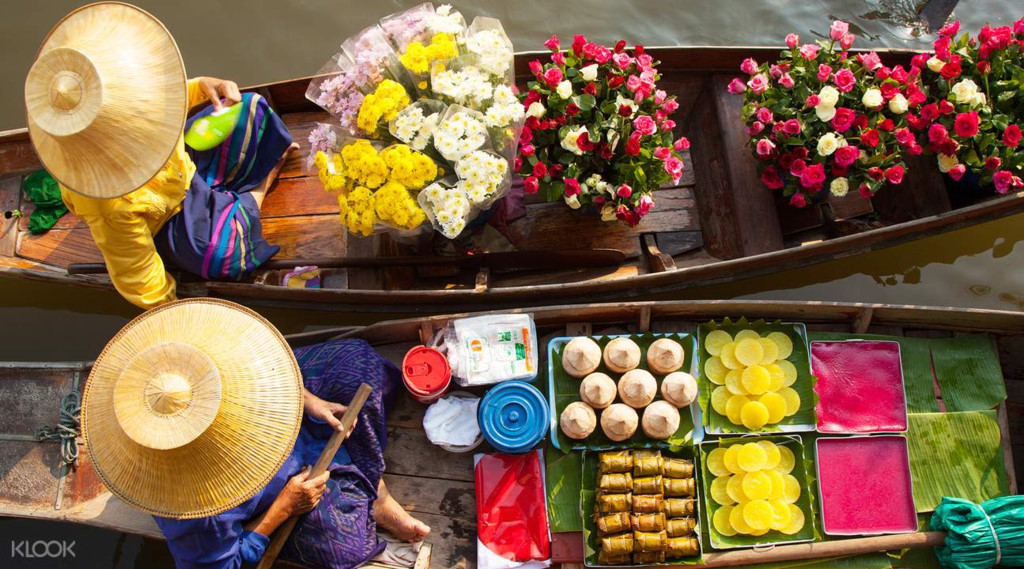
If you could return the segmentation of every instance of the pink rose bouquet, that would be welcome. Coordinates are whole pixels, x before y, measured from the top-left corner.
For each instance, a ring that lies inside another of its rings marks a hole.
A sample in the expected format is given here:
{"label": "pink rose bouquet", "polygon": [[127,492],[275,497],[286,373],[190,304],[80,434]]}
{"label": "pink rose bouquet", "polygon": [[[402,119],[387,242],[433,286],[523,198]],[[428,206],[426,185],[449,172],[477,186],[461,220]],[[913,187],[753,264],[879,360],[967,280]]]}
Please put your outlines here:
{"label": "pink rose bouquet", "polygon": [[830,39],[801,45],[798,36],[791,34],[785,39],[789,49],[782,51],[780,60],[773,63],[759,63],[749,58],[742,63],[741,70],[747,77],[734,79],[728,90],[745,98],[743,114],[753,153],[759,162],[759,171],[763,184],[773,190],[781,190],[794,206],[803,207],[811,200],[831,194],[842,197],[855,188],[868,199],[885,184],[899,185],[907,169],[903,157],[924,152],[911,128],[910,116],[927,98],[920,84],[921,69],[916,65],[909,68],[885,66],[876,53],[862,53],[855,56],[848,52],[855,39],[846,22],[836,21],[831,24]]}
{"label": "pink rose bouquet", "polygon": [[958,39],[959,22],[954,22],[941,28],[932,53],[919,55],[917,59],[927,70],[924,74],[931,96],[915,118],[916,127],[923,144],[937,155],[939,169],[958,181],[970,169],[984,185],[992,184],[1000,194],[1024,188],[1024,153],[1020,149],[1024,119],[1024,92],[1019,91],[1024,83],[1024,61],[1022,55],[1024,44],[1024,18],[1012,25],[994,28],[985,25],[976,38],[964,33]]}
{"label": "pink rose bouquet", "polygon": [[657,62],[639,45],[629,52],[623,40],[611,48],[590,42],[582,35],[576,35],[568,49],[564,49],[555,35],[544,44],[552,51],[549,62],[531,61],[529,66],[534,77],[520,97],[527,116],[514,169],[523,177],[526,193],[542,192],[549,201],[562,200],[575,209],[585,205],[597,206],[606,221],[617,219],[635,227],[654,206],[653,191],[669,183],[679,183],[683,169],[681,152],[690,146],[685,138],[673,139],[674,122],[670,117],[679,108],[675,98],[658,89]]}

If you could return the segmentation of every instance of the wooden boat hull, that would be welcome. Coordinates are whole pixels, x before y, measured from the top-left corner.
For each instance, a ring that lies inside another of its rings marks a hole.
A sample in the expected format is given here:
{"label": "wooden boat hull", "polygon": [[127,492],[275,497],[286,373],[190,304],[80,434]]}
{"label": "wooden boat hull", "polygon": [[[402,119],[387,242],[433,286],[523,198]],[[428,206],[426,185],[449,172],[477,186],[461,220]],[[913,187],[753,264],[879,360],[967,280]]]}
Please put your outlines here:
{"label": "wooden boat hull", "polygon": [[[764,48],[665,48],[653,50],[662,62],[663,87],[680,97],[680,131],[694,138],[693,154],[686,153],[687,170],[679,187],[660,190],[655,213],[634,230],[588,217],[560,205],[527,200],[527,216],[508,222],[502,235],[472,245],[488,250],[520,249],[539,252],[569,247],[619,249],[628,259],[622,266],[524,272],[496,268],[442,271],[396,266],[332,270],[322,289],[292,289],[279,285],[283,271],[266,271],[245,282],[202,282],[186,277],[179,279],[180,296],[216,296],[253,304],[376,312],[439,312],[593,301],[630,300],[801,268],[1003,218],[1024,212],[1024,192],[1001,196],[954,208],[932,160],[909,172],[903,187],[884,189],[871,203],[853,196],[798,210],[777,202],[778,197],[761,186],[736,114],[740,98],[727,96],[723,86],[744,57],[771,58],[778,51]],[[324,193],[297,156],[286,165],[275,191],[268,195],[262,214],[267,239],[283,247],[276,260],[287,262],[313,257],[335,259],[452,253],[437,243],[413,247],[393,242],[385,236],[362,240],[346,235],[337,219],[335,197]],[[68,265],[103,261],[84,222],[68,214],[47,235],[29,236],[26,219],[0,220],[0,275],[86,286],[111,287],[105,275],[70,275]],[[40,166],[24,129],[0,134],[0,210],[32,208],[18,191],[22,175]],[[268,98],[302,146],[314,123],[330,119],[305,98],[309,77],[250,88]],[[530,53],[517,56],[517,70],[523,77]],[[907,54],[885,53],[892,62],[907,59]]]}
{"label": "wooden boat hull", "polygon": [[[1024,313],[1002,311],[840,303],[729,301],[681,301],[572,305],[512,311],[532,313],[542,345],[555,336],[595,333],[692,330],[705,320],[740,316],[805,322],[809,330],[931,337],[946,337],[969,332],[990,334],[999,354],[1009,399],[997,408],[1011,493],[1016,493],[1024,465]],[[0,365],[0,401],[33,402],[23,411],[0,419],[0,515],[80,523],[123,532],[159,537],[151,518],[122,504],[104,489],[84,454],[74,473],[59,469],[55,444],[33,442],[29,435],[37,425],[54,423],[59,399],[65,391],[82,387],[90,364],[9,364]],[[403,396],[389,417],[386,481],[399,502],[434,528],[433,559],[437,566],[474,565],[476,547],[472,457],[468,454],[449,454],[428,443],[421,429],[424,407]],[[364,338],[390,360],[399,362],[406,351],[460,315],[442,315],[375,323],[366,327],[318,331],[289,336],[289,342],[296,347],[339,337]],[[849,547],[888,549],[933,545],[937,536],[922,534],[887,536],[884,541],[842,540]],[[806,544],[773,548],[773,560],[784,560],[842,554]],[[725,566],[744,562],[731,551],[709,557],[708,565]]]}

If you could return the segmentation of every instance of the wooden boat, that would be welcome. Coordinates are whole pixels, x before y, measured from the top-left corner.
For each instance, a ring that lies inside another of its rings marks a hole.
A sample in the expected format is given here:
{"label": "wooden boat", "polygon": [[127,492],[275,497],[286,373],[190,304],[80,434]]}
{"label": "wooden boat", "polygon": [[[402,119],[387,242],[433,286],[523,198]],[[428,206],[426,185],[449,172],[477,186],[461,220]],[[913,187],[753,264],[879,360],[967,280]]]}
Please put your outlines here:
{"label": "wooden boat", "polygon": [[[829,303],[704,301],[595,304],[532,309],[542,347],[553,336],[631,332],[694,330],[697,324],[712,319],[743,316],[804,322],[811,331],[874,333],[920,337],[945,337],[966,333],[989,333],[999,356],[1009,399],[997,407],[1010,491],[1016,494],[1024,462],[1024,314],[1004,311]],[[35,442],[31,435],[35,427],[56,422],[60,397],[67,391],[82,389],[90,364],[9,363],[0,365],[0,401],[22,401],[0,417],[0,515],[63,521],[155,537],[160,536],[152,520],[115,499],[102,486],[81,443],[78,468],[71,472],[61,468],[56,444]],[[389,418],[389,445],[386,452],[386,483],[402,505],[432,526],[433,563],[438,567],[473,566],[475,558],[475,507],[472,454],[450,454],[430,444],[421,429],[424,407],[403,396]],[[359,328],[318,331],[288,337],[294,347],[338,337],[364,338],[392,361],[400,362],[406,351],[459,315],[382,322]],[[806,545],[778,546],[757,559],[763,561],[848,554],[852,551],[891,549],[934,544],[939,536],[918,533]],[[732,551],[707,557],[708,565],[724,566],[751,562]],[[579,563],[579,552],[555,548],[556,560]],[[574,536],[559,534],[554,543],[571,543]],[[845,551],[825,551],[836,543],[844,544]]]}
{"label": "wooden boat", "polygon": [[[969,196],[948,193],[931,157],[912,161],[912,170],[902,187],[884,189],[870,202],[853,195],[797,210],[760,184],[739,115],[742,100],[724,90],[743,57],[773,58],[778,50],[758,48],[671,48],[655,50],[663,77],[660,86],[679,97],[679,130],[694,142],[679,186],[658,191],[656,209],[636,228],[607,223],[559,204],[527,200],[525,216],[505,215],[455,246],[439,238],[413,244],[396,243],[386,235],[358,238],[346,235],[337,217],[337,203],[304,168],[305,155],[291,159],[262,209],[263,227],[269,242],[282,246],[274,264],[244,282],[199,282],[187,276],[180,284],[181,296],[218,296],[250,303],[344,308],[359,311],[430,312],[634,298],[773,273],[864,252],[1024,212],[1024,192],[998,197],[981,191]],[[69,213],[50,232],[36,236],[27,232],[27,218],[0,220],[0,274],[85,285],[110,286],[105,274],[78,274],[72,265],[103,262],[84,223]],[[32,211],[18,190],[22,175],[40,167],[25,129],[0,133],[0,210]],[[316,122],[330,119],[304,96],[310,77],[251,88],[269,99],[303,147]],[[312,264],[324,267],[322,289],[292,289],[281,286],[284,267]],[[520,54],[516,61],[522,81],[530,54]],[[908,54],[886,53],[891,61],[907,61]],[[507,254],[468,256],[466,252]]]}

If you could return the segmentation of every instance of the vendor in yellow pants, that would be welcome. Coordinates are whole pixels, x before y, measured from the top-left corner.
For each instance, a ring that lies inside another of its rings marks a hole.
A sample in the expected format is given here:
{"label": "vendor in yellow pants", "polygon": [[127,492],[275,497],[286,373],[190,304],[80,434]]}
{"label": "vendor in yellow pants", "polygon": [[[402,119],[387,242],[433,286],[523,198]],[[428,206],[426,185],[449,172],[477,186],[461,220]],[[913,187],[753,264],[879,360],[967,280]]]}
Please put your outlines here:
{"label": "vendor in yellow pants", "polygon": [[[61,185],[62,196],[70,211],[84,220],[104,257],[111,280],[118,291],[134,305],[147,309],[175,300],[175,279],[166,272],[165,264],[207,278],[241,278],[272,257],[279,250],[263,239],[259,214],[265,192],[276,176],[288,152],[296,148],[285,126],[261,96],[241,93],[234,82],[206,77],[188,80],[175,42],[163,25],[149,14],[130,5],[106,2],[85,6],[63,18],[45,40],[25,83],[29,135],[43,164]],[[233,104],[243,105],[233,132],[221,145],[202,153],[185,146],[182,133],[192,121]],[[188,110],[205,102],[212,103],[186,122]]]}

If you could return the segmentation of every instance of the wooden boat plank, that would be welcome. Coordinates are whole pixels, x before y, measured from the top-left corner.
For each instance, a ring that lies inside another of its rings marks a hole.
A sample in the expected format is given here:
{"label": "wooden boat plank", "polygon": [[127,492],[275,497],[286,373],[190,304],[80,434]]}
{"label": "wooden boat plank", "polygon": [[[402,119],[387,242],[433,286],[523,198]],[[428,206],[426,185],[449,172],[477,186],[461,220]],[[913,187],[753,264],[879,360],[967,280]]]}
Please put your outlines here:
{"label": "wooden boat plank", "polygon": [[[474,483],[448,480],[439,478],[417,477],[385,473],[384,479],[389,491],[406,510],[415,514],[429,514],[450,517],[475,523],[476,519]],[[448,454],[444,450],[436,449],[445,456],[438,455],[437,459],[446,459]]]}
{"label": "wooden boat plank", "polygon": [[641,233],[700,229],[695,210],[694,191],[688,187],[657,191],[657,206],[635,229],[621,223],[605,224],[592,216],[582,215],[557,202],[527,205],[528,212],[527,216],[509,225],[510,241],[520,249],[541,251],[549,249],[564,249],[568,243],[581,243],[590,248],[608,248],[620,250],[629,258],[635,258],[641,255],[640,240]]}
{"label": "wooden boat plank", "polygon": [[908,173],[903,183],[899,186],[888,185],[872,198],[873,207],[883,221],[890,223],[898,223],[947,212],[951,209],[949,195],[945,188],[944,177],[935,166],[935,157],[922,155],[906,157]]}
{"label": "wooden boat plank", "polygon": [[[272,186],[272,190],[265,198],[260,214],[261,219],[318,214],[337,214],[339,210],[336,196],[325,191],[317,178],[307,176],[299,177],[281,178]],[[338,224],[342,223],[337,219]]]}
{"label": "wooden boat plank", "polygon": [[[0,212],[19,210],[21,199],[21,185],[22,175],[9,175],[0,178]],[[7,219],[0,217],[0,256],[14,256],[16,249],[17,235],[19,231],[19,218]]]}
{"label": "wooden boat plank", "polygon": [[416,477],[427,477],[473,483],[473,463],[471,453],[461,454],[447,453],[427,440],[421,426],[415,429],[389,426],[388,433],[388,446],[385,452],[385,461],[388,473]]}
{"label": "wooden boat plank", "polygon": [[22,369],[0,368],[0,401],[8,402],[0,416],[0,437],[7,435],[33,436],[37,428],[46,425],[56,425],[59,419],[61,398],[72,389],[75,374],[69,370],[43,368],[39,369]]}
{"label": "wooden boat plank", "polygon": [[460,569],[476,567],[476,545],[477,537],[475,521],[471,521],[447,516],[420,513],[415,516],[428,525],[432,529],[428,540],[432,547],[431,566]]}
{"label": "wooden boat plank", "polygon": [[13,135],[4,137],[4,144],[0,145],[0,171],[5,174],[18,173],[26,173],[43,168],[31,144],[26,131],[19,130]]}
{"label": "wooden boat plank", "polygon": [[602,269],[598,268],[590,269],[580,269],[569,271],[548,272],[537,274],[513,274],[506,276],[492,272],[490,284],[492,289],[512,287],[535,286],[539,285],[571,282],[575,283],[586,282],[602,282],[635,276],[641,274],[641,270],[633,260],[629,264],[614,268]]}
{"label": "wooden boat plank", "polygon": [[56,498],[61,471],[60,446],[56,444],[43,444],[33,441],[9,440],[0,440],[0,510],[30,511],[52,509]]}
{"label": "wooden boat plank", "polygon": [[705,86],[693,111],[684,118],[684,131],[692,138],[695,173],[700,182],[696,187],[696,197],[706,244],[712,254],[722,258],[734,258],[777,250],[783,247],[782,234],[773,200],[773,194],[764,189],[757,175],[755,163],[747,145],[748,138],[741,119],[742,99],[727,92],[726,87],[732,76],[715,74]]}
{"label": "wooden boat plank", "polygon": [[54,229],[40,235],[32,235],[26,232],[22,232],[19,237],[17,249],[18,255],[26,259],[39,261],[51,265],[64,267],[72,263],[103,263],[103,257],[93,240],[88,227],[68,229]]}
{"label": "wooden boat plank", "polygon": [[314,110],[285,113],[281,115],[282,120],[288,129],[294,141],[299,144],[300,148],[299,152],[295,153],[287,160],[280,173],[281,178],[301,177],[310,174],[306,169],[306,163],[309,152],[308,136],[318,122],[333,123],[332,117],[324,111],[318,109]]}

